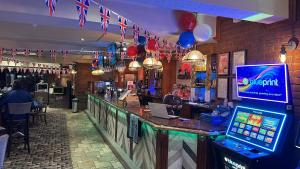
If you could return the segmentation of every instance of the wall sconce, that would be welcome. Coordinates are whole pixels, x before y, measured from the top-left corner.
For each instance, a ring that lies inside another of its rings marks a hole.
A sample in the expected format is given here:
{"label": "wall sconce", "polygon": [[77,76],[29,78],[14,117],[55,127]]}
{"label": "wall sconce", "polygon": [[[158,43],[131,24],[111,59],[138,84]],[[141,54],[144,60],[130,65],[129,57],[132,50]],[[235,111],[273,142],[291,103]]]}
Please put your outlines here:
{"label": "wall sconce", "polygon": [[286,50],[284,46],[281,47],[280,55],[280,59],[281,63],[285,63],[286,61]]}
{"label": "wall sconce", "polygon": [[283,63],[287,62],[286,61],[286,57],[287,59],[286,55],[287,51],[286,53],[286,49],[291,50],[295,50],[297,47],[299,43],[299,40],[295,37],[294,37],[290,39],[287,44],[283,44],[281,48],[280,55],[280,61]]}

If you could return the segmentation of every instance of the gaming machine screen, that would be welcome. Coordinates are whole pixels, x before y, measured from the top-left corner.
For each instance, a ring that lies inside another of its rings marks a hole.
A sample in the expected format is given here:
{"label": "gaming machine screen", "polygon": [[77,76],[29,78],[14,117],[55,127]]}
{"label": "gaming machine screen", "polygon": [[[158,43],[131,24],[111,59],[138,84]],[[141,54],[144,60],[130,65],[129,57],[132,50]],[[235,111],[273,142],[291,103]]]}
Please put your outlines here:
{"label": "gaming machine screen", "polygon": [[272,112],[268,111],[245,107],[237,106],[234,113],[233,117],[227,131],[226,135],[227,135],[243,142],[248,143],[265,150],[271,151],[275,151],[280,134],[286,118],[286,114],[276,112]]}

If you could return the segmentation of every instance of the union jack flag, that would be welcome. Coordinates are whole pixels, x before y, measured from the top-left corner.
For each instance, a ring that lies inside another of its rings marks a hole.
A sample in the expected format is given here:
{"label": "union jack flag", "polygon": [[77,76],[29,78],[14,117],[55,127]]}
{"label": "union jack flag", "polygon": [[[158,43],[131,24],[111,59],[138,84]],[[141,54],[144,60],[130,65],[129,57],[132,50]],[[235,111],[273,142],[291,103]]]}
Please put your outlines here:
{"label": "union jack flag", "polygon": [[127,19],[121,16],[118,16],[118,20],[120,28],[121,34],[121,42],[123,42],[125,38],[125,34],[126,30],[128,24],[126,23],[128,22]]}
{"label": "union jack flag", "polygon": [[79,15],[79,24],[82,29],[86,21],[86,16],[88,12],[88,10],[90,3],[89,5],[89,0],[76,0],[76,5],[77,11]]}
{"label": "union jack flag", "polygon": [[45,0],[45,3],[46,5],[49,9],[50,16],[52,16],[55,11],[57,0]]}
{"label": "union jack flag", "polygon": [[54,59],[52,60],[56,61],[56,51],[54,50],[50,50],[50,56],[51,60]]}
{"label": "union jack flag", "polygon": [[15,59],[16,54],[17,56],[17,49],[11,49],[11,55],[14,62]]}
{"label": "union jack flag", "polygon": [[37,56],[40,58],[43,54],[43,50],[39,49],[37,51]]}
{"label": "union jack flag", "polygon": [[66,50],[62,50],[64,51],[61,51],[63,59],[65,60],[67,57],[69,52]]}
{"label": "union jack flag", "polygon": [[0,55],[1,57],[4,53],[4,48],[0,48]]}
{"label": "union jack flag", "polygon": [[125,57],[127,53],[128,52],[121,52],[121,58],[123,61]]}
{"label": "union jack flag", "polygon": [[98,51],[94,51],[93,54],[94,54],[94,58],[97,59],[99,55],[99,52]]}
{"label": "union jack flag", "polygon": [[137,44],[138,40],[138,37],[140,32],[140,28],[136,25],[133,25],[133,30],[134,40]]}
{"label": "union jack flag", "polygon": [[99,10],[101,18],[101,27],[104,31],[105,34],[106,32],[109,24],[110,14],[110,10],[109,10],[106,8],[102,6],[100,6],[100,10]]}
{"label": "union jack flag", "polygon": [[30,49],[25,49],[24,52],[24,56],[28,57],[30,54]]}
{"label": "union jack flag", "polygon": [[3,60],[4,48],[0,48],[0,62],[1,64]]}

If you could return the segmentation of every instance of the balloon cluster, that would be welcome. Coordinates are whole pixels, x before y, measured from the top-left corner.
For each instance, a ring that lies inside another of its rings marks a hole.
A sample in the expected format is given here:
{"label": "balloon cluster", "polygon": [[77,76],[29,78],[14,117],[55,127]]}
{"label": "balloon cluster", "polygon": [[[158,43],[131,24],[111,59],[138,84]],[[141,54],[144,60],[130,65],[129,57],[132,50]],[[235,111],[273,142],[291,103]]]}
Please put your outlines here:
{"label": "balloon cluster", "polygon": [[132,45],[127,48],[127,54],[129,57],[133,59],[139,55],[145,55],[146,52],[154,52],[158,50],[158,41],[155,39],[151,38],[147,40],[148,39],[144,36],[139,36],[138,39],[138,45]]}
{"label": "balloon cluster", "polygon": [[177,40],[177,45],[181,46],[183,48],[187,49],[193,46],[196,40],[201,42],[209,40],[212,36],[213,32],[211,27],[209,25],[205,24],[198,24],[197,26],[197,20],[194,14],[189,12],[182,12],[179,18],[179,24],[180,28],[184,31],[180,34],[178,41]]}

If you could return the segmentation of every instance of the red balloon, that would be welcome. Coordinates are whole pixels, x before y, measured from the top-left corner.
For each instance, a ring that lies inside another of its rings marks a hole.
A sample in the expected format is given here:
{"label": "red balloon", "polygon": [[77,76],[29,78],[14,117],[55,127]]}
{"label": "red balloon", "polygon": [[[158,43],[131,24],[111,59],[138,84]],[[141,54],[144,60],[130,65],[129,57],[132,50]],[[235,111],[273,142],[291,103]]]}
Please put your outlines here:
{"label": "red balloon", "polygon": [[137,46],[129,46],[127,49],[127,54],[129,57],[133,57],[137,55],[138,51]]}
{"label": "red balloon", "polygon": [[156,51],[158,48],[157,41],[154,39],[150,39],[148,40],[147,49],[151,51]]}
{"label": "red balloon", "polygon": [[193,30],[195,27],[197,23],[196,18],[194,14],[189,12],[183,12],[180,16],[179,20],[179,24],[181,28],[182,29],[186,31],[193,31]]}

